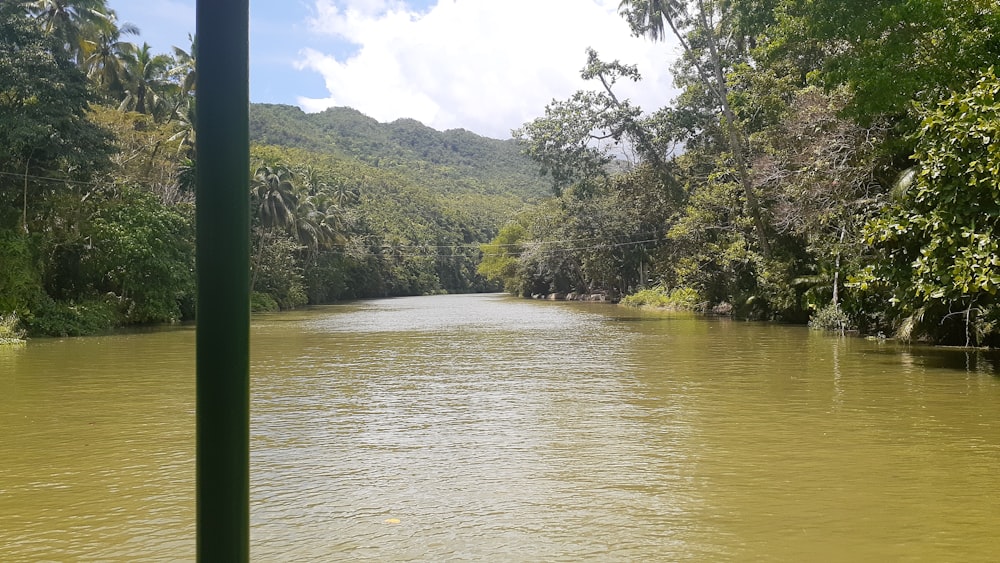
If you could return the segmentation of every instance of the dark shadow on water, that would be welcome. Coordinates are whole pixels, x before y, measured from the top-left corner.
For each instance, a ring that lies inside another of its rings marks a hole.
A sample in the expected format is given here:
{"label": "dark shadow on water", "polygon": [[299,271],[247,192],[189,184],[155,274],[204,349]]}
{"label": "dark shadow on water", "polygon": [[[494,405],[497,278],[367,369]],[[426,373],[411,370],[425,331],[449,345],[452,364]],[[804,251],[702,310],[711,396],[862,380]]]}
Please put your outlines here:
{"label": "dark shadow on water", "polygon": [[929,369],[954,370],[969,373],[980,373],[1000,378],[1000,350],[980,349],[953,347],[909,346],[899,345],[868,351],[875,354],[882,355],[888,358],[897,357],[903,354],[907,354],[913,363]]}

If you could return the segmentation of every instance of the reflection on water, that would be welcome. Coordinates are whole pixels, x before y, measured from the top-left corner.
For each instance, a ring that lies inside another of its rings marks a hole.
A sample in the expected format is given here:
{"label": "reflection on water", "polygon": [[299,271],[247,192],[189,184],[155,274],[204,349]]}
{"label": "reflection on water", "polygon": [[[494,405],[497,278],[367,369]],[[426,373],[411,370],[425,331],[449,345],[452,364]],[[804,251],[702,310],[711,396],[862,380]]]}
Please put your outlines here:
{"label": "reflection on water", "polygon": [[[1000,384],[993,355],[902,347],[891,343],[823,336],[801,328],[642,313],[605,305],[522,301],[499,296],[441,296],[360,302],[254,319],[252,367],[252,555],[259,561],[511,560],[516,561],[645,560],[992,560],[1000,545],[990,527],[1000,512],[1000,488],[993,477],[1000,461]],[[0,354],[0,542],[0,560],[77,559],[190,559],[193,553],[193,331],[40,342]]]}

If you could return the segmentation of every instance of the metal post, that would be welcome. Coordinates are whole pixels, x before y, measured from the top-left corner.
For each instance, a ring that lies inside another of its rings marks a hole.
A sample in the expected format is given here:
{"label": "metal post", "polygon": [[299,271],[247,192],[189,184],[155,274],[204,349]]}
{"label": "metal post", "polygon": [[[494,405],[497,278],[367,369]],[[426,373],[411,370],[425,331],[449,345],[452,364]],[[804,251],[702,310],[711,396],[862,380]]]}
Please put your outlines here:
{"label": "metal post", "polygon": [[197,555],[200,562],[248,562],[249,558],[249,124],[249,0],[197,0],[197,221],[197,262],[198,278],[197,339]]}

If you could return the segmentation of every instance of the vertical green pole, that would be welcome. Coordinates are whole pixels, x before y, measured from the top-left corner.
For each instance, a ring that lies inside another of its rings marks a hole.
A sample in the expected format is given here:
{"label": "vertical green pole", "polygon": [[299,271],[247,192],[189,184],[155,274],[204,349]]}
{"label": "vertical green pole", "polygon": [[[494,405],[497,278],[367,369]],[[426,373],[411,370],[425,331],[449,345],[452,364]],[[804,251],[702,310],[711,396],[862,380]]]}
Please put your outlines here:
{"label": "vertical green pole", "polygon": [[249,98],[249,0],[197,0],[197,8],[197,252],[198,287],[197,332],[197,549],[198,561],[213,562],[249,561],[249,133],[248,128]]}

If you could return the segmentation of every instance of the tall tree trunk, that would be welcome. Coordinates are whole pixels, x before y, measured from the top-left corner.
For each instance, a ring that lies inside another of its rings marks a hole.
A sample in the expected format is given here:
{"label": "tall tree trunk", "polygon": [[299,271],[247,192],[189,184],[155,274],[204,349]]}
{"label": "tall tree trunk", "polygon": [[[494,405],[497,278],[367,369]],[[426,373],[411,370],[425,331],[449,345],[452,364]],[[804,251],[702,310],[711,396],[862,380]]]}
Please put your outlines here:
{"label": "tall tree trunk", "polygon": [[140,83],[137,88],[136,93],[137,98],[135,111],[141,114],[145,114],[145,105],[146,87],[144,84]]}
{"label": "tall tree trunk", "polygon": [[25,168],[23,190],[22,224],[25,235],[29,232],[27,221],[28,184],[28,176],[30,168],[30,155],[26,161]]}
{"label": "tall tree trunk", "polygon": [[[770,256],[770,246],[759,202],[753,187],[745,152],[746,140],[738,125],[737,119],[730,105],[722,61],[718,49],[714,27],[708,20],[703,0],[698,0],[699,15],[709,48],[710,60],[713,67],[716,88],[710,88],[716,95],[722,109],[723,119],[728,141],[741,186],[743,190],[762,252],[766,256]],[[702,79],[706,79],[704,72],[700,72]]]}
{"label": "tall tree trunk", "polygon": [[267,241],[267,237],[268,231],[262,227],[261,230],[261,234],[259,238],[257,253],[251,265],[250,293],[253,293],[259,269],[262,259],[264,248]]}
{"label": "tall tree trunk", "polygon": [[[698,76],[711,94],[715,97],[722,111],[720,123],[726,133],[726,140],[732,154],[740,185],[745,195],[751,219],[764,256],[770,256],[770,245],[759,201],[753,188],[746,153],[747,140],[740,129],[735,115],[729,103],[728,94],[722,60],[719,52],[715,27],[709,19],[704,0],[696,0],[698,26],[704,34],[709,50],[709,62],[712,66],[711,73],[707,72],[681,30],[678,26],[677,13],[669,9],[658,12],[658,16],[663,18],[694,66]],[[653,40],[659,39],[659,33],[652,33]],[[633,6],[641,3],[633,0]],[[686,2],[678,2],[679,7]],[[694,5],[695,0],[689,0]]]}
{"label": "tall tree trunk", "polygon": [[[835,307],[839,306],[839,279],[841,259],[841,250],[838,246],[835,262],[835,270],[834,274],[832,303]],[[839,241],[839,243],[842,247],[846,232],[846,228],[842,227]]]}

